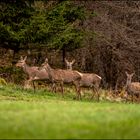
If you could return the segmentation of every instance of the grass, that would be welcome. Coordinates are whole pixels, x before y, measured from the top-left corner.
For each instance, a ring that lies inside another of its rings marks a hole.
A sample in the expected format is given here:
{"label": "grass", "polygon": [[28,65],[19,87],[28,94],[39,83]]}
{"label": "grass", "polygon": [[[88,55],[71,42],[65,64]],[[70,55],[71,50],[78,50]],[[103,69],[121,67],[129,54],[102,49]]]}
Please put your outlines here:
{"label": "grass", "polygon": [[9,139],[22,138],[28,138],[33,139],[37,138],[54,139],[58,138],[65,139],[85,139],[89,138],[100,139],[126,139],[130,138],[135,139],[140,139],[140,134],[139,132],[140,128],[140,104],[122,103],[113,103],[105,101],[98,102],[94,101],[89,101],[88,99],[84,99],[80,101],[73,100],[73,95],[68,94],[63,98],[58,94],[54,94],[47,91],[43,89],[39,90],[34,94],[31,90],[24,90],[20,87],[11,85],[13,86],[6,86],[0,87],[0,138],[2,139],[11,138]]}

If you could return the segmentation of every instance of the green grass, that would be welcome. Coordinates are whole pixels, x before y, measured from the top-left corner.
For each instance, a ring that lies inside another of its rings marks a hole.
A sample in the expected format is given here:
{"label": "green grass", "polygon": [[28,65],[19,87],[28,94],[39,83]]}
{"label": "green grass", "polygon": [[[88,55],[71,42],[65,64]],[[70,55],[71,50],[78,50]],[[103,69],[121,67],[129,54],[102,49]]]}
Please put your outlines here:
{"label": "green grass", "polygon": [[34,138],[62,138],[75,138],[85,139],[90,138],[102,139],[106,138],[108,139],[112,138],[119,139],[125,139],[131,138],[133,139],[140,138],[140,132],[139,134],[140,126],[140,104],[122,103],[114,103],[103,101],[99,103],[95,101],[90,101],[87,99],[80,101],[73,100],[73,95],[68,94],[63,98],[58,94],[53,94],[43,89],[38,91],[34,94],[31,90],[23,90],[22,88],[15,86],[5,86],[0,88],[0,138],[6,139],[7,138]]}

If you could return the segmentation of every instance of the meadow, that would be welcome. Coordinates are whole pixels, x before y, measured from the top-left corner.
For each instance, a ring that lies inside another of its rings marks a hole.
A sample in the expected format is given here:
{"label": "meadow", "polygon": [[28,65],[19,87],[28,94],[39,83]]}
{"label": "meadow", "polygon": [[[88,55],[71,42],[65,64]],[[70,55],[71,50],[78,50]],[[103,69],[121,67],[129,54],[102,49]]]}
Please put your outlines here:
{"label": "meadow", "polygon": [[32,89],[24,90],[19,86],[11,85],[5,86],[0,86],[0,139],[5,139],[9,138],[12,139],[28,138],[33,139],[37,138],[59,139],[91,139],[129,139],[127,138],[136,139],[140,139],[140,132],[139,134],[140,127],[140,105],[133,103],[116,102],[102,101],[98,102],[84,98],[80,101],[72,99],[75,94],[66,93],[64,97],[57,93],[52,93],[44,89],[38,89],[35,94]]}

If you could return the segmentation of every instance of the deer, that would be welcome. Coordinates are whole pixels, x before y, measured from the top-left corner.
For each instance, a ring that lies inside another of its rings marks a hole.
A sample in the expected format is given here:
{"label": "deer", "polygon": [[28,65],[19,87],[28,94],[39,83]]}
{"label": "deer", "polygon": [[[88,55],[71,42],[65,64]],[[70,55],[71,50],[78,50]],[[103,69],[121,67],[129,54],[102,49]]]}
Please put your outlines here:
{"label": "deer", "polygon": [[73,61],[68,61],[66,58],[64,59],[67,67],[67,69],[72,70],[72,66],[75,62],[75,59],[71,60]]}
{"label": "deer", "polygon": [[76,90],[77,96],[78,101],[80,98],[81,100],[81,95],[79,91],[80,91],[79,83],[81,79],[81,73],[80,75],[78,71],[70,70],[58,69],[54,69],[49,65],[48,60],[46,57],[44,64],[43,62],[42,66],[46,71],[48,74],[49,78],[52,83],[60,84],[62,97],[64,97],[64,84],[70,84],[74,85]]}
{"label": "deer", "polygon": [[[23,59],[22,55],[16,64],[17,67],[21,67],[26,74],[28,75],[28,79],[25,83],[24,87],[25,89],[28,85],[29,87],[29,83],[32,82],[34,90],[35,93],[35,86],[34,81],[48,81],[48,74],[45,70],[35,66],[30,66],[26,64],[26,61],[27,57],[26,55]],[[52,86],[52,91],[54,91],[54,89],[56,93],[56,88],[54,83]]]}
{"label": "deer", "polygon": [[134,102],[134,97],[135,95],[138,96],[140,102],[140,82],[132,82],[132,78],[134,74],[134,73],[129,74],[127,71],[125,73],[127,77],[125,88],[125,89],[127,92],[127,94],[130,94],[132,96],[131,101]]}
{"label": "deer", "polygon": [[[88,87],[92,88],[93,92],[93,94],[91,98],[91,100],[94,96],[94,91],[97,95],[97,99],[99,102],[99,88],[101,81],[102,78],[98,75],[93,73],[82,73],[80,72],[78,73],[82,75],[80,82],[80,87]],[[67,66],[67,70],[72,70],[72,65],[75,63],[70,62],[65,58],[66,62],[65,60]],[[73,61],[75,62],[75,60]],[[80,89],[81,91],[81,88]]]}

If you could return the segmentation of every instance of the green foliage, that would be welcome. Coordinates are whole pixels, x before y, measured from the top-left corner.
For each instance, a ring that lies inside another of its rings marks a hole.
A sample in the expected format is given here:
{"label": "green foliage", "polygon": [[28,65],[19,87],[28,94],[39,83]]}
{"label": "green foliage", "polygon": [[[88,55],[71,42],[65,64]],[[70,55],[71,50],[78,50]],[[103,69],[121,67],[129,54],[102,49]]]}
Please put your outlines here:
{"label": "green foliage", "polygon": [[23,43],[24,34],[23,36],[22,31],[23,30],[25,25],[29,23],[29,18],[32,14],[33,9],[28,5],[27,1],[24,1],[20,0],[15,2],[9,2],[7,5],[7,2],[1,2],[0,12],[0,27],[1,31],[0,36],[0,41],[1,43],[8,42],[10,46],[13,43],[18,44]]}
{"label": "green foliage", "polygon": [[74,47],[80,43],[82,39],[84,34],[80,29],[76,29],[75,24],[76,23],[78,23],[78,20],[83,20],[85,15],[84,14],[84,9],[81,7],[76,6],[74,5],[69,1],[65,1],[56,5],[56,6],[49,10],[45,9],[40,9],[34,14],[30,20],[30,22],[29,26],[26,27],[26,31],[25,34],[28,34],[27,38],[28,42],[33,42],[46,43],[48,47],[54,48],[58,48],[60,49],[64,47],[62,46],[70,45],[70,47],[74,46]]}
{"label": "green foliage", "polygon": [[[79,47],[84,35],[84,33],[80,28],[78,29],[77,27],[80,22],[85,19],[85,10],[83,7],[75,5],[73,2],[69,1],[61,1],[55,4],[50,8],[49,9],[40,7],[38,8],[33,5],[31,5],[25,1],[20,1],[13,4],[10,4],[12,3],[7,4],[3,2],[1,5],[0,13],[1,11],[0,20],[0,27],[1,31],[0,36],[0,41],[1,43],[8,42],[9,44],[13,43],[17,44],[15,46],[12,44],[14,47],[18,47],[22,46],[19,44],[37,43],[44,44],[48,47],[53,48],[60,49],[67,46],[71,49],[78,47]],[[42,3],[46,5],[47,2]]]}
{"label": "green foliage", "polygon": [[0,67],[0,74],[3,74],[4,78],[5,76],[6,81],[11,82],[17,83],[18,84],[22,84],[26,77],[22,71],[22,70],[12,66],[8,66],[6,67]]}
{"label": "green foliage", "polygon": [[[83,38],[84,33],[79,29],[77,29],[75,25],[79,23],[79,20],[83,20],[85,17],[84,9],[81,7],[75,6],[68,1],[66,1],[61,4],[61,3],[53,10],[48,13],[48,15],[47,19],[51,21],[50,22],[52,26],[52,30],[54,30],[56,35],[51,39],[50,45],[55,47],[56,46],[60,48],[64,47],[62,46],[70,47],[72,49],[73,49],[72,47],[77,47]],[[51,20],[52,19],[54,20]]]}

